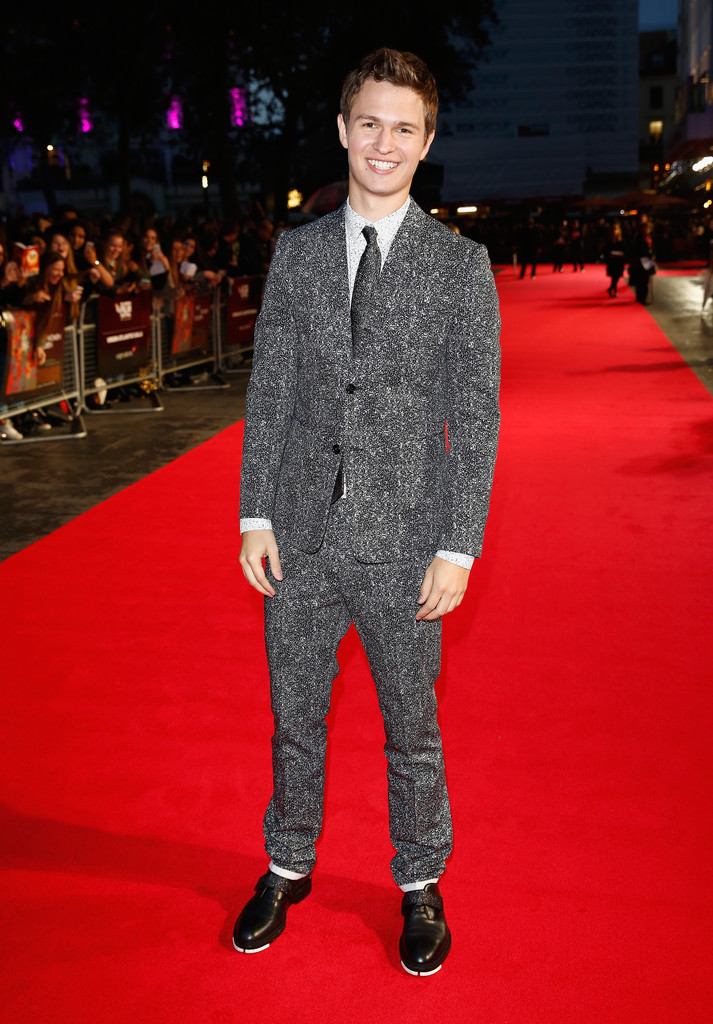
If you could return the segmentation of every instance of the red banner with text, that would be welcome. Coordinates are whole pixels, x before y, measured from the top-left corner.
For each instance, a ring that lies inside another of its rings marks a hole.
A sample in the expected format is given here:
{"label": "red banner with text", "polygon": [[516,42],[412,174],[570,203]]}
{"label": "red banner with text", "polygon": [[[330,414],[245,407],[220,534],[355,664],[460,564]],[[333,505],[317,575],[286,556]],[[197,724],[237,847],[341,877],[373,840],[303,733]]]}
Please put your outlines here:
{"label": "red banner with text", "polygon": [[118,296],[99,296],[97,349],[99,375],[107,379],[133,373],[149,363],[151,351],[151,293],[146,291]]}
{"label": "red banner with text", "polygon": [[250,346],[253,340],[255,324],[261,303],[264,281],[263,276],[247,276],[233,279],[231,290],[227,304],[226,329],[226,346]]}

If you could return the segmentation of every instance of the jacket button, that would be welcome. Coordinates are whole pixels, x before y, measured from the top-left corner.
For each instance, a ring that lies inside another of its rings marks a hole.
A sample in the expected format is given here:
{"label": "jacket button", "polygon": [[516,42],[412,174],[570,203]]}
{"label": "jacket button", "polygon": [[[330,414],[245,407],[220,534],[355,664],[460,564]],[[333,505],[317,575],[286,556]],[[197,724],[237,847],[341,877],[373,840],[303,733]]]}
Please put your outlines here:
{"label": "jacket button", "polygon": [[336,444],[334,445],[333,446],[333,451],[335,454],[339,454],[340,452],[340,446]]}
{"label": "jacket button", "polygon": [[349,394],[353,394],[356,389],[356,386],[352,383],[351,383],[347,385],[345,391]]}

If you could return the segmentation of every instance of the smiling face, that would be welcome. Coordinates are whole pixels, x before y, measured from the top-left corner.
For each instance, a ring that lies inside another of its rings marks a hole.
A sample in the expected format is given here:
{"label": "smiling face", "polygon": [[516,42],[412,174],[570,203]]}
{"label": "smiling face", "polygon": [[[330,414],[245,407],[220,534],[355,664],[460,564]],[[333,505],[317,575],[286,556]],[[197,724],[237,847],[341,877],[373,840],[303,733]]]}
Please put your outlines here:
{"label": "smiling face", "polygon": [[105,253],[106,258],[112,262],[115,262],[121,256],[123,249],[123,236],[114,233],[107,238]]}
{"label": "smiling face", "polygon": [[64,260],[57,260],[50,264],[47,271],[47,283],[51,285],[57,285],[61,280],[65,272],[65,265]]}
{"label": "smiling face", "polygon": [[355,98],[347,125],[340,113],[338,120],[340,141],[348,152],[349,168],[349,200],[352,207],[368,220],[375,220],[397,210],[406,201],[417,165],[427,154],[435,133],[426,134],[423,101],[413,90],[382,81],[368,79]]}
{"label": "smiling face", "polygon": [[142,244],[143,250],[149,254],[158,241],[158,237],[156,231],[150,228],[145,231],[145,232],[142,238]]}
{"label": "smiling face", "polygon": [[69,254],[70,244],[68,240],[64,235],[58,234],[54,234],[51,239],[50,246],[50,251],[59,253],[65,260]]}

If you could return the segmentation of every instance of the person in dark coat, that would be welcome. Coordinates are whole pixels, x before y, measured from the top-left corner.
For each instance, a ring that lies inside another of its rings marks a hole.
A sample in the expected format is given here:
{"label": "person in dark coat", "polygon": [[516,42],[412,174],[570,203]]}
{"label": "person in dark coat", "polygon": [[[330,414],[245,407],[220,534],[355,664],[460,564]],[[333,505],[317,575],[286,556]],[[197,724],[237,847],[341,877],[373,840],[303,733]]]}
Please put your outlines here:
{"label": "person in dark coat", "polygon": [[570,255],[572,262],[574,272],[580,271],[584,272],[583,255],[583,242],[581,226],[578,220],[575,220],[570,231]]}
{"label": "person in dark coat", "polygon": [[519,255],[521,265],[520,280],[525,276],[527,264],[531,266],[531,277],[535,277],[540,241],[539,232],[536,224],[534,218],[530,217],[520,236]]}
{"label": "person in dark coat", "polygon": [[616,222],[613,226],[605,251],[606,265],[606,272],[610,279],[610,284],[608,290],[609,297],[616,297],[618,281],[623,276],[625,265],[625,249],[620,222]]}
{"label": "person in dark coat", "polygon": [[651,278],[655,272],[655,264],[651,233],[648,219],[645,215],[641,220],[637,234],[632,244],[629,259],[629,274],[631,285],[635,288],[636,301],[644,305],[648,304]]}

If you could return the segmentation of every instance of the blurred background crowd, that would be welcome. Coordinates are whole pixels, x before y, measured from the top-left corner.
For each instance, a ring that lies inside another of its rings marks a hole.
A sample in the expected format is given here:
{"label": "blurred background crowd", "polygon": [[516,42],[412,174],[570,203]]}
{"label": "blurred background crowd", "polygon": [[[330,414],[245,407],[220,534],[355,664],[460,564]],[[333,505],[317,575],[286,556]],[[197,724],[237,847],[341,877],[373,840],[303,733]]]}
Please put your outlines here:
{"label": "blurred background crowd", "polygon": [[[99,219],[84,218],[72,207],[60,209],[54,217],[42,213],[9,222],[0,236],[0,309],[26,305],[41,310],[65,301],[70,316],[77,314],[79,306],[94,294],[121,294],[151,288],[156,304],[167,303],[180,289],[198,286],[215,287],[229,277],[266,274],[282,224],[275,225],[258,205],[244,217],[225,222],[151,217],[143,220],[130,215]],[[27,274],[22,267],[22,254],[25,247],[36,247],[39,254],[39,273]]]}

